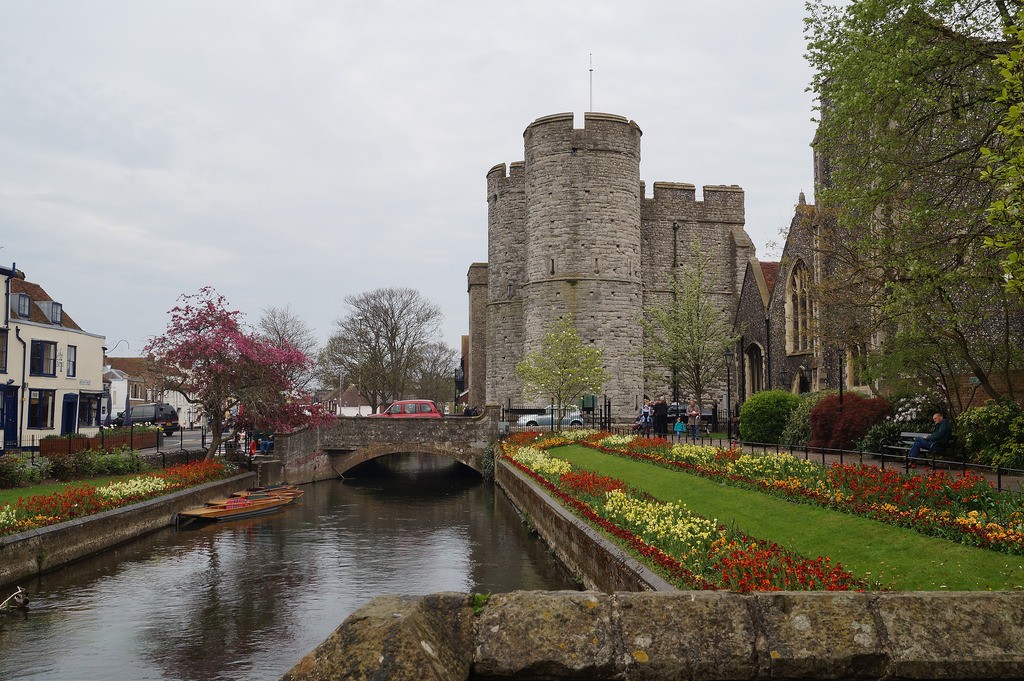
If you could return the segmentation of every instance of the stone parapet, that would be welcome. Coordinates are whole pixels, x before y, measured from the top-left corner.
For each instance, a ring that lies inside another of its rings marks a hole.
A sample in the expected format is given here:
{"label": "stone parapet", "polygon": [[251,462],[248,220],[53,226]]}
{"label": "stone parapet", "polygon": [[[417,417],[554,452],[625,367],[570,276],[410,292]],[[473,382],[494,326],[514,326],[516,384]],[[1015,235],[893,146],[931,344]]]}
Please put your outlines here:
{"label": "stone parapet", "polygon": [[475,610],[471,594],[445,593],[416,597],[380,596],[347,618],[332,636],[282,678],[287,679],[665,679],[1010,679],[1024,676],[1024,593],[952,593],[922,592],[887,593],[787,592],[744,594],[729,592],[619,593],[538,591],[495,594]]}

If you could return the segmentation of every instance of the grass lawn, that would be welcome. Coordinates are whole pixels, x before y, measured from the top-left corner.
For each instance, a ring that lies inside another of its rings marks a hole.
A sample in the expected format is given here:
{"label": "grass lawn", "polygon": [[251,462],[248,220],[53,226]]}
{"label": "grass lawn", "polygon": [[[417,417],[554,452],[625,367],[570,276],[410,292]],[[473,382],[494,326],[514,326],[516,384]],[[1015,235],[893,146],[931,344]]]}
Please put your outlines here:
{"label": "grass lawn", "polygon": [[549,450],[548,454],[567,460],[575,467],[617,478],[662,500],[685,503],[692,512],[718,520],[720,524],[730,525],[752,536],[767,539],[808,557],[828,556],[856,574],[870,577],[888,588],[898,590],[1012,590],[1024,588],[1024,556],[1013,556],[965,546],[874,521],[811,506],[796,504],[768,495],[727,486],[707,479],[573,445]]}
{"label": "grass lawn", "polygon": [[6,489],[0,489],[0,505],[7,503],[15,503],[19,497],[30,497],[36,495],[49,495],[55,492],[62,492],[69,486],[79,487],[86,484],[96,487],[104,485],[114,480],[124,477],[122,474],[118,476],[108,476],[85,479],[71,482],[59,482]]}

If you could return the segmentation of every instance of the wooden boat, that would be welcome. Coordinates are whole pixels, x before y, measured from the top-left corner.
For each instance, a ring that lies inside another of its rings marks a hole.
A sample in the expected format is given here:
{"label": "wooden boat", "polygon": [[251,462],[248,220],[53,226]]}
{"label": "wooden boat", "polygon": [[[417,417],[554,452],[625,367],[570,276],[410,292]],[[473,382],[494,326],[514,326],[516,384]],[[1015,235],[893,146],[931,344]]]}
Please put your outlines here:
{"label": "wooden boat", "polygon": [[261,499],[271,497],[279,497],[289,499],[289,503],[293,502],[302,496],[304,492],[298,487],[294,485],[287,485],[283,484],[271,486],[251,488],[233,493],[232,496],[237,497],[253,499]]}
{"label": "wooden boat", "polygon": [[295,500],[285,496],[268,496],[260,498],[233,497],[209,502],[203,507],[180,512],[179,516],[185,519],[194,519],[214,521],[237,520],[272,513]]}

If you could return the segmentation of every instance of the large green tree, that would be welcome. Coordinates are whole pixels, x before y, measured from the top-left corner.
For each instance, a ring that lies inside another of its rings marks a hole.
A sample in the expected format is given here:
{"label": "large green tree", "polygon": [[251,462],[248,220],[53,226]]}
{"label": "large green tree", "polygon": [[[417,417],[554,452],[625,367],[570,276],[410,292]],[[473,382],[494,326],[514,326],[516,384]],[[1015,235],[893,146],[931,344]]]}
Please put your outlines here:
{"label": "large green tree", "polygon": [[603,365],[603,350],[597,347],[584,344],[571,317],[563,317],[553,322],[542,341],[539,351],[528,353],[515,369],[524,384],[524,397],[551,399],[560,410],[572,404],[582,395],[599,393],[609,376]]}
{"label": "large green tree", "polygon": [[993,147],[983,150],[988,164],[984,177],[996,184],[996,197],[989,210],[988,218],[994,233],[986,238],[986,245],[999,254],[1009,290],[1024,294],[1024,31],[1021,27],[1024,17],[1019,13],[1017,25],[1008,27],[1006,36],[1013,41],[1008,52],[997,57],[996,62],[1003,80],[1003,88],[995,102],[1003,106],[1004,116],[998,129],[999,135]]}
{"label": "large green tree", "polygon": [[900,365],[899,372],[934,381],[934,366],[947,365],[950,376],[972,374],[980,390],[992,396],[1014,388],[1014,372],[1022,366],[1021,299],[1006,294],[1002,269],[983,245],[992,232],[985,213],[996,197],[995,186],[981,177],[985,166],[982,150],[996,142],[1003,109],[996,101],[1000,73],[993,59],[1009,49],[1004,30],[1016,24],[1020,0],[861,0],[837,6],[825,0],[808,2],[808,57],[816,72],[811,86],[819,98],[821,113],[817,138],[820,219],[816,224],[821,260],[831,267],[817,298],[831,316],[842,316],[844,323],[828,325],[843,342],[861,342],[885,336],[887,351],[920,350],[924,338],[935,354],[904,353],[922,360],[919,365]]}
{"label": "large green tree", "polygon": [[[646,307],[639,316],[639,322],[644,332],[644,342],[640,351],[649,367],[667,372],[667,377],[678,385],[688,396],[692,396],[702,408],[710,388],[724,380],[725,366],[724,351],[734,345],[737,339],[726,311],[712,299],[706,281],[707,272],[701,252],[698,247],[693,254],[693,265],[672,276],[670,282],[671,297],[662,303]],[[650,376],[652,380],[664,380],[665,376]]]}

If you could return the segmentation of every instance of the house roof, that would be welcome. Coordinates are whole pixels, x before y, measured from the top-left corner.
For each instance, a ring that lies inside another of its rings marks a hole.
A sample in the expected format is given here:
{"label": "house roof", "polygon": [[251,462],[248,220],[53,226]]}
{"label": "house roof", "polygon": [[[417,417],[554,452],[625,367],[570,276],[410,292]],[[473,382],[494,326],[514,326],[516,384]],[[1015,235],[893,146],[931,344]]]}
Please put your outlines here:
{"label": "house roof", "polygon": [[370,406],[368,401],[359,393],[358,387],[354,385],[349,385],[341,396],[340,406],[345,407],[353,407]]}
{"label": "house roof", "polygon": [[152,372],[152,362],[149,358],[143,357],[106,357],[106,362],[111,368],[119,371],[129,376],[140,377]]}
{"label": "house roof", "polygon": [[[10,319],[15,320],[30,321],[35,323],[52,325],[51,321],[39,306],[34,303],[54,301],[40,285],[17,277],[9,278],[11,293],[23,293],[28,295],[32,302],[28,319],[24,319],[17,314],[17,306],[11,301]],[[79,331],[84,331],[67,313],[62,306],[61,323],[62,327]]]}
{"label": "house roof", "polygon": [[780,266],[780,262],[776,261],[759,261],[760,268],[769,294],[770,295],[774,288],[778,275]]}

